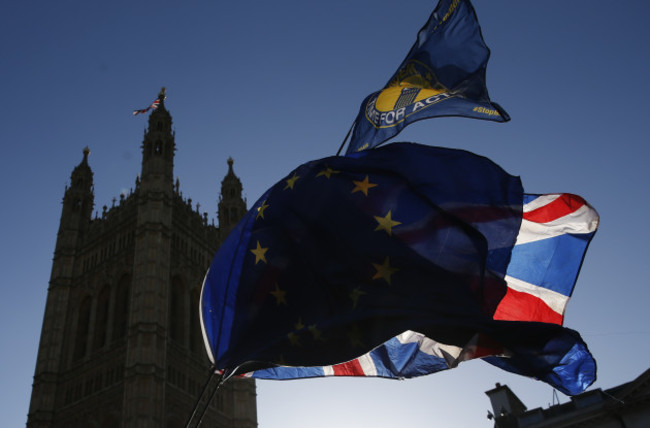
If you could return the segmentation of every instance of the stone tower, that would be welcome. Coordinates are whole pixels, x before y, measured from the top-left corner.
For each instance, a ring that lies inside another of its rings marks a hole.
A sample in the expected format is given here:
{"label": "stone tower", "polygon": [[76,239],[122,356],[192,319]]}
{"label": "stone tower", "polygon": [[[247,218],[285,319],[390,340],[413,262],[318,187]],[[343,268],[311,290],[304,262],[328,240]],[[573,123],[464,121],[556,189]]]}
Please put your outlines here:
{"label": "stone tower", "polygon": [[246,203],[241,199],[242,187],[240,179],[234,174],[233,167],[233,158],[228,159],[229,170],[226,176],[221,183],[221,192],[218,207],[218,217],[220,229],[227,235],[243,216],[246,212]]}
{"label": "stone tower", "polygon": [[[135,189],[92,218],[94,202],[93,174],[88,162],[89,149],[84,149],[82,162],[72,171],[70,184],[65,191],[38,353],[27,427],[138,427],[184,427],[209,373],[209,365],[203,345],[198,309],[201,283],[210,261],[223,239],[246,210],[241,181],[234,175],[232,158],[228,160],[229,170],[222,183],[222,192],[219,198],[219,227],[208,224],[208,216],[181,196],[179,182],[173,180],[173,163],[176,147],[171,115],[164,107],[164,92],[159,96],[160,106],[151,113],[142,145],[142,171],[135,183]],[[203,418],[204,427],[253,428],[257,426],[255,383],[249,379],[234,379],[223,385]]]}

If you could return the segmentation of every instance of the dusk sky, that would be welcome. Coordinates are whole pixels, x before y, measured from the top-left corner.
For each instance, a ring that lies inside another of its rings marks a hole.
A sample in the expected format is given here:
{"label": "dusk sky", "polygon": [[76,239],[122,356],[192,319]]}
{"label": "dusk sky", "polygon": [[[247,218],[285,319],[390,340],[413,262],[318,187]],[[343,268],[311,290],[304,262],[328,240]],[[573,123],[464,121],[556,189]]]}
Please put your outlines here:
{"label": "dusk sky", "polygon": [[[159,1],[25,1],[4,2],[0,9],[0,121],[0,181],[5,187],[0,215],[0,258],[4,274],[0,294],[0,425],[14,428],[25,425],[64,189],[86,146],[92,150],[88,161],[94,173],[95,212],[134,187],[140,169],[142,136],[148,119],[131,111],[149,106],[163,85],[167,88],[166,108],[172,113],[176,137],[175,175],[180,178],[181,191],[216,221],[218,194],[231,155],[249,206],[270,186],[303,162],[335,154],[366,95],[383,87],[401,62],[438,1],[335,0],[324,2],[281,0],[273,2]],[[565,326],[580,331],[598,363],[598,380],[591,388],[607,388],[631,381],[650,367],[650,250],[646,215],[650,210],[649,126],[650,2],[643,0],[606,1],[602,0],[540,1],[477,0],[473,1],[491,57],[486,75],[490,96],[512,116],[509,123],[498,123],[462,118],[438,118],[412,124],[394,139],[469,150],[492,159],[513,175],[521,176],[526,193],[570,192],[583,196],[601,215],[601,225],[589,249],[565,318]],[[553,399],[553,388],[535,380],[510,374],[479,360],[463,363],[456,369],[406,381],[374,379],[324,379],[257,382],[259,428],[338,427],[492,427],[486,416],[491,404],[484,393],[498,382],[508,385],[530,409],[549,406]]]}

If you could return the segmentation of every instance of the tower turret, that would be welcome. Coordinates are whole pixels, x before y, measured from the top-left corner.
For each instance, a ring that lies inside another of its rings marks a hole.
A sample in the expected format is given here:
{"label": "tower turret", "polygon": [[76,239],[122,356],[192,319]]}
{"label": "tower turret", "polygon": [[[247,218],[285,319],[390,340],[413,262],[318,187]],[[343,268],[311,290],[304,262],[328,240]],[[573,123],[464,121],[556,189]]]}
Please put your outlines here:
{"label": "tower turret", "polygon": [[93,174],[88,163],[89,150],[87,146],[83,151],[83,160],[72,172],[70,186],[66,188],[63,199],[63,205],[53,262],[37,360],[34,378],[33,393],[29,411],[28,426],[50,426],[56,410],[56,397],[59,380],[59,371],[64,350],[64,337],[67,333],[65,327],[74,275],[75,264],[77,260],[79,248],[82,244],[82,237],[91,226],[91,216],[94,204],[93,181]]}
{"label": "tower turret", "polygon": [[172,192],[173,186],[173,164],[175,148],[175,133],[172,129],[172,119],[170,114],[166,109],[164,104],[165,96],[165,88],[162,89],[158,96],[159,105],[157,109],[150,114],[148,122],[148,128],[145,133],[142,145],[142,151],[143,155],[142,162],[141,184],[144,191],[159,191]]}
{"label": "tower turret", "polygon": [[[63,200],[63,206],[59,232],[60,237],[65,231],[78,232],[82,232],[87,228],[91,218],[94,202],[93,173],[88,163],[89,148],[85,147],[83,151],[83,158],[80,164],[76,166],[71,175],[70,182],[70,186],[66,188]],[[76,232],[72,238],[77,239]],[[74,245],[73,241],[65,243]]]}
{"label": "tower turret", "polygon": [[246,203],[242,196],[242,185],[240,180],[235,174],[233,170],[233,159],[229,157],[228,162],[229,169],[227,174],[221,182],[221,190],[218,207],[218,212],[219,228],[223,240],[227,235],[243,216],[246,212]]}

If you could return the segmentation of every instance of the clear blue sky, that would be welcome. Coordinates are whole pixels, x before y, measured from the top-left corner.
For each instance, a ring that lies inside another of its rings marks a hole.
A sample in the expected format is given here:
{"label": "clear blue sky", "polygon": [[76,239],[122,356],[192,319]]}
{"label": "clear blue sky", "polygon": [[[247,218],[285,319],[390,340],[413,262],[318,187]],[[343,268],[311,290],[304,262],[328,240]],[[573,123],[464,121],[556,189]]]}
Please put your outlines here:
{"label": "clear blue sky", "polygon": [[[220,182],[227,171],[226,159],[232,155],[250,205],[269,186],[303,162],[335,153],[365,96],[383,86],[405,55],[437,1],[335,0],[324,2],[281,0],[270,2],[160,1],[26,1],[5,2],[0,8],[0,121],[0,181],[4,188],[0,213],[0,261],[3,273],[0,291],[0,398],[3,426],[23,426],[26,416],[64,188],[86,145],[91,148],[90,163],[94,173],[96,211],[133,186],[140,169],[140,147],[147,117],[130,115],[132,110],[149,106],[162,86],[168,87],[167,107],[172,113],[176,131],[175,174],[180,177],[181,189],[215,219]],[[584,196],[601,214],[601,227],[590,247],[564,324],[581,332],[598,362],[599,378],[594,387],[608,388],[633,379],[650,366],[650,283],[647,216],[650,206],[648,150],[650,5],[646,0],[606,1],[601,0],[539,1],[474,0],[474,5],[492,53],[487,76],[490,96],[510,113],[513,121],[503,124],[454,117],[414,123],[395,139],[466,149],[491,158],[512,174],[519,175],[529,193],[571,192]],[[395,426],[428,427],[492,427],[485,414],[490,405],[484,393],[498,382],[508,384],[531,409],[552,402],[552,388],[537,381],[505,373],[479,360],[445,372],[404,382],[373,379],[323,379],[280,382],[258,381],[259,428]]]}

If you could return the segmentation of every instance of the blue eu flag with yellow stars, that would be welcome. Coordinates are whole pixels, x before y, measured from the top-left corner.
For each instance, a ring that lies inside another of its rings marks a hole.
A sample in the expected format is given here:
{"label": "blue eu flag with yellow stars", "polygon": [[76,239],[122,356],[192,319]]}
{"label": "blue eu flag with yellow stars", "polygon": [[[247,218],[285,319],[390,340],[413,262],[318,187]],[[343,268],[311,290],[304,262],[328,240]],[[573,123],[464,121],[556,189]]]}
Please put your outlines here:
{"label": "blue eu flag with yellow stars", "polygon": [[[299,366],[322,366],[352,360],[405,331],[415,331],[446,345],[463,348],[478,337],[524,353],[541,349],[556,335],[565,335],[565,328],[553,325],[496,321],[492,317],[507,288],[504,276],[522,219],[523,190],[519,178],[510,175],[488,159],[465,151],[403,143],[398,143],[344,157],[330,157],[301,165],[265,193],[229,235],[215,257],[206,276],[201,297],[201,315],[209,357],[217,368],[243,373],[276,365]],[[580,340],[570,335],[567,347]]]}
{"label": "blue eu flag with yellow stars", "polygon": [[415,43],[397,70],[382,89],[369,95],[362,103],[354,124],[354,128],[347,153],[355,152],[372,148],[397,135],[405,126],[418,120],[443,116],[460,116],[504,122],[510,119],[507,113],[497,104],[490,101],[486,85],[486,70],[490,52],[483,39],[475,12],[469,0],[441,0],[425,25],[419,32]]}

